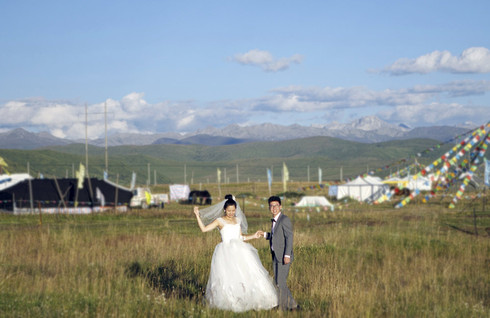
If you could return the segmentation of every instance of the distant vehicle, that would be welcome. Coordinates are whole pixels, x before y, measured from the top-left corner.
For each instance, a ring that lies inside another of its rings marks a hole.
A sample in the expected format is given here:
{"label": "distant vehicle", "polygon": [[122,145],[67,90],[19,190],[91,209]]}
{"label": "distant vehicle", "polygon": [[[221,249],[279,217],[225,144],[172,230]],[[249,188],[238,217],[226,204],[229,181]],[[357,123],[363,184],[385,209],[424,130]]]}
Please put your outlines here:
{"label": "distant vehicle", "polygon": [[130,202],[130,208],[140,208],[145,209],[155,207],[160,208],[164,208],[165,203],[168,202],[168,195],[162,193],[156,194],[152,194],[149,188],[138,187],[132,190],[133,196]]}

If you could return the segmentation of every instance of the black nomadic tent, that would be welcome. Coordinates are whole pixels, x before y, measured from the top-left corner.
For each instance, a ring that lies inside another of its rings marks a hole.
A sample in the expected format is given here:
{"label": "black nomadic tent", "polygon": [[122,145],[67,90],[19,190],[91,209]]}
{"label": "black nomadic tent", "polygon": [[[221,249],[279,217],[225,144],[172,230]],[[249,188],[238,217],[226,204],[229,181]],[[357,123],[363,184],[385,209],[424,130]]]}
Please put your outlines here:
{"label": "black nomadic tent", "polygon": [[96,178],[85,178],[83,184],[83,188],[77,189],[78,179],[74,178],[62,178],[60,179],[37,179],[25,180],[1,191],[0,192],[0,210],[11,211],[15,213],[23,213],[31,211],[31,192],[32,194],[32,205],[35,210],[41,209],[45,212],[56,213],[56,212],[77,213],[84,213],[117,207],[128,207],[133,193],[130,190],[106,180],[100,180]]}

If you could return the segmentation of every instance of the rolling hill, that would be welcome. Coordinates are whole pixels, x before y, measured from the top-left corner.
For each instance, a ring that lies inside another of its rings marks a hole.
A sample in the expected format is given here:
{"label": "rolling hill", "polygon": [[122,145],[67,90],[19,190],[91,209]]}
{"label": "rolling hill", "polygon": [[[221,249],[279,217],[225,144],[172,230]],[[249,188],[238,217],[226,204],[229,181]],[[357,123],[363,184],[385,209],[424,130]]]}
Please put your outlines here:
{"label": "rolling hill", "polygon": [[[218,168],[223,174],[221,182],[252,181],[266,180],[266,169],[273,169],[274,180],[279,180],[283,161],[287,164],[291,180],[310,180],[309,171],[315,176],[317,168],[322,168],[323,180],[332,180],[339,179],[339,172],[342,166],[343,177],[354,176],[376,168],[389,166],[389,169],[401,169],[397,162],[401,159],[415,160],[416,154],[439,143],[431,139],[414,139],[367,144],[328,137],[312,137],[285,141],[263,142],[253,142],[219,146],[165,144],[140,146],[117,146],[108,148],[109,178],[129,184],[133,170],[138,175],[137,183],[145,184],[150,177],[151,183],[199,183],[216,182]],[[56,146],[33,150],[0,150],[0,156],[5,159],[11,172],[25,172],[29,163],[31,175],[36,176],[41,173],[46,176],[71,177],[81,162],[85,165],[85,144],[70,144],[65,146]],[[102,177],[105,166],[105,148],[88,146],[90,176]],[[427,163],[440,155],[452,145],[448,144],[416,160]],[[310,179],[319,180],[315,177]]]}
{"label": "rolling hill", "polygon": [[[260,141],[276,141],[300,139],[320,136],[337,138],[349,141],[368,143],[374,143],[392,140],[401,140],[417,138],[429,138],[444,142],[466,132],[473,127],[436,126],[411,128],[405,125],[396,125],[388,123],[374,116],[367,116],[346,124],[333,123],[322,126],[281,125],[266,123],[250,126],[242,126],[235,124],[222,128],[211,127],[193,132],[183,133],[170,132],[149,134],[133,133],[119,133],[107,135],[107,146],[166,144],[194,144],[212,146],[237,144]],[[70,140],[55,137],[46,132],[32,133],[20,128],[0,133],[0,149],[34,149],[58,145],[64,145],[78,143],[85,143],[85,140]],[[93,146],[105,147],[106,143],[105,137],[86,141]]]}

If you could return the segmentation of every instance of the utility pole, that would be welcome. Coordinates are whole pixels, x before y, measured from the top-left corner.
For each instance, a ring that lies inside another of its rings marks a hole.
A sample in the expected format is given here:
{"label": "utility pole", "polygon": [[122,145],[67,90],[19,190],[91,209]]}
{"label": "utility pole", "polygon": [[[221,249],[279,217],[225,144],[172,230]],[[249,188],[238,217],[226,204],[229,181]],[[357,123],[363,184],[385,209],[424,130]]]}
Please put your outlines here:
{"label": "utility pole", "polygon": [[89,175],[88,155],[88,110],[86,102],[85,105],[85,161],[86,165],[85,166],[86,172],[87,177]]}
{"label": "utility pole", "polygon": [[[31,179],[30,174],[30,162],[27,162],[27,172],[29,176],[28,181],[29,196],[30,200],[30,213],[34,213],[33,199],[33,195]],[[14,204],[15,206],[15,201]]]}
{"label": "utility pole", "polygon": [[187,178],[186,173],[186,164],[184,164],[184,184],[187,184],[186,176]]}
{"label": "utility pole", "polygon": [[109,173],[108,170],[108,147],[107,128],[107,102],[105,102],[104,107],[105,128],[105,170],[107,174]]}
{"label": "utility pole", "polygon": [[151,182],[150,171],[150,163],[147,164],[148,168],[148,173],[147,186],[150,186]]}
{"label": "utility pole", "polygon": [[[85,157],[86,175],[89,176],[88,151],[88,107],[86,103],[85,104]],[[108,174],[108,150],[107,129],[107,103],[104,104],[105,108],[104,110],[105,120],[105,170]],[[92,115],[97,114],[103,114],[99,112],[91,112],[90,114]]]}

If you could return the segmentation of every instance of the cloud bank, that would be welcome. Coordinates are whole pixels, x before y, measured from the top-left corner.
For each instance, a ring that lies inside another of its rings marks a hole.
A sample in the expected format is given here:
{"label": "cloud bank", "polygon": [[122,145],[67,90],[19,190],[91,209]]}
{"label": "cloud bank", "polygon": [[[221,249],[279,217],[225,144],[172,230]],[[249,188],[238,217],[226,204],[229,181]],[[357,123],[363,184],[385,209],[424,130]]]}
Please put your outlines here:
{"label": "cloud bank", "polygon": [[[395,90],[391,89],[377,91],[362,87],[308,87],[292,86],[273,89],[268,95],[250,99],[217,101],[203,105],[192,101],[165,101],[152,104],[146,101],[143,93],[132,92],[119,100],[108,99],[103,102],[87,106],[88,114],[88,138],[93,139],[103,137],[105,132],[104,112],[107,107],[108,134],[125,133],[191,132],[208,127],[223,127],[233,124],[256,124],[266,122],[280,123],[282,116],[296,119],[297,123],[302,125],[319,124],[326,124],[333,119],[360,117],[359,113],[368,112],[389,122],[409,124],[413,126],[459,124],[468,121],[482,124],[482,120],[490,118],[490,107],[481,105],[461,104],[453,99],[468,98],[485,94],[490,91],[490,81],[463,80],[450,82],[440,85],[419,85],[409,88]],[[20,127],[33,131],[46,131],[58,137],[77,140],[85,138],[85,105],[73,102],[50,100],[38,98],[10,101],[0,105],[0,127],[3,131]],[[301,118],[308,118],[308,122],[302,122]]]}
{"label": "cloud bank", "polygon": [[257,48],[246,53],[241,54],[237,54],[231,59],[234,61],[240,63],[238,64],[256,66],[267,72],[274,72],[283,71],[289,68],[293,63],[298,64],[302,62],[303,58],[301,55],[297,54],[287,58],[281,58],[277,59],[272,56],[272,54],[267,51],[258,50]]}
{"label": "cloud bank", "polygon": [[433,72],[464,73],[490,73],[490,50],[484,47],[472,47],[463,51],[460,56],[454,56],[448,51],[435,51],[414,59],[402,58],[396,61],[382,70],[384,72],[393,75],[403,75],[415,73],[421,74],[425,74]]}

